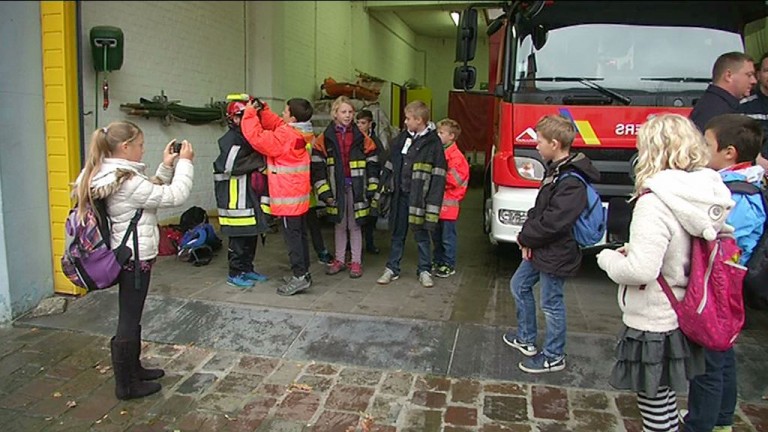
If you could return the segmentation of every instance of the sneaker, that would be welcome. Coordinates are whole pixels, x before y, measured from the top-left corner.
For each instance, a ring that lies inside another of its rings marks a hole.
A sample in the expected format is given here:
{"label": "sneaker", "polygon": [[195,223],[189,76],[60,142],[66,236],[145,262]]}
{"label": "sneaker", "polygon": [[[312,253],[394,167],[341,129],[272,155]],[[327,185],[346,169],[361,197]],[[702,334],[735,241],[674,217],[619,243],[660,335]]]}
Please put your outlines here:
{"label": "sneaker", "polygon": [[257,272],[253,271],[251,272],[247,272],[242,275],[245,279],[256,282],[263,282],[268,280],[267,276]]}
{"label": "sneaker", "polygon": [[679,409],[678,412],[678,421],[680,425],[684,425],[685,423],[685,418],[688,413],[688,410],[686,409]]}
{"label": "sneaker", "polygon": [[362,266],[361,263],[356,263],[354,262],[350,264],[350,270],[349,275],[350,273],[350,278],[360,278],[363,274]]}
{"label": "sneaker", "polygon": [[346,265],[342,262],[338,260],[333,260],[330,264],[328,268],[326,270],[326,274],[329,275],[334,275],[342,271],[346,268]]}
{"label": "sneaker", "polygon": [[377,279],[377,283],[380,284],[384,285],[388,284],[393,281],[398,279],[400,275],[393,273],[395,272],[390,269],[386,267],[382,275]]}
{"label": "sneaker", "polygon": [[733,431],[733,427],[729,425],[730,426],[715,426],[712,430],[712,432],[731,432]]}
{"label": "sneaker", "polygon": [[440,265],[433,273],[436,277],[445,278],[446,278],[456,273],[455,269],[447,265]]}
{"label": "sneaker", "polygon": [[532,357],[524,359],[518,366],[523,371],[529,373],[544,373],[561,371],[565,369],[565,355],[559,358],[553,359],[546,357],[542,352]]}
{"label": "sneaker", "polygon": [[[282,279],[285,284],[289,283],[293,277],[294,276],[283,276]],[[311,285],[312,281],[311,273],[309,273],[309,272],[304,275],[304,276],[310,283]]]}
{"label": "sneaker", "polygon": [[253,281],[245,278],[245,274],[240,274],[236,276],[229,276],[227,279],[227,283],[228,285],[243,289],[251,288],[255,285]]}
{"label": "sneaker", "polygon": [[434,287],[434,283],[430,274],[428,271],[422,271],[419,275],[419,281],[423,287],[428,288]]}
{"label": "sneaker", "polygon": [[318,254],[318,262],[323,265],[328,265],[333,261],[333,257],[328,251],[324,251]]}
{"label": "sneaker", "polygon": [[307,289],[311,286],[311,279],[305,275],[301,277],[293,276],[287,284],[282,286],[277,289],[277,294],[284,296],[290,296],[298,293]]}
{"label": "sneaker", "polygon": [[535,356],[537,354],[537,350],[534,344],[530,344],[526,343],[520,341],[515,338],[515,332],[511,331],[511,330],[503,335],[503,339],[506,344],[516,349],[526,356],[529,357]]}

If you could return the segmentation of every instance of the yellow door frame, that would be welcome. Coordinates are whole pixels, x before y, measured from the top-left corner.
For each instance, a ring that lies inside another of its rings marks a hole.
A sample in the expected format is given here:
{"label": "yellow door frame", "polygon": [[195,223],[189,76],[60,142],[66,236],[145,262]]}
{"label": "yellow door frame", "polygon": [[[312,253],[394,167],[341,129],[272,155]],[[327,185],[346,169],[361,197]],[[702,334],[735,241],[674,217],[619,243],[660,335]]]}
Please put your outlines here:
{"label": "yellow door frame", "polygon": [[84,290],[72,284],[61,271],[60,261],[64,247],[64,222],[73,203],[70,192],[70,185],[76,178],[80,170],[79,106],[76,1],[40,1],[40,8],[42,43],[43,87],[48,190],[52,253],[54,274],[53,279],[55,292],[65,294],[85,294]]}

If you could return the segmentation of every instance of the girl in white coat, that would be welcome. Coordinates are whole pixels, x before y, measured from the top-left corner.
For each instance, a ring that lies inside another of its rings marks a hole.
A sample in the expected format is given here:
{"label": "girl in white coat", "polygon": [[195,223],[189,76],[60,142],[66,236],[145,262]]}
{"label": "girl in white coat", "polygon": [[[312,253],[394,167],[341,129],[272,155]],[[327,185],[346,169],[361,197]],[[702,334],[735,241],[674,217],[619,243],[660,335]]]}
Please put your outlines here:
{"label": "girl in white coat", "polygon": [[[156,177],[150,178],[145,174],[146,165],[141,162],[144,152],[144,136],[139,127],[129,121],[119,121],[93,131],[87,161],[75,184],[79,216],[83,217],[87,203],[93,206],[95,200],[104,200],[111,227],[110,245],[118,245],[125,235],[131,220],[139,208],[143,210],[137,225],[139,251],[134,251],[132,238],[125,244],[132,249],[132,256],[119,275],[119,312],[117,332],[111,341],[111,352],[116,385],[116,396],[120,399],[131,399],[145,396],[159,391],[161,387],[159,383],[149,381],[162,377],[165,373],[160,369],[145,369],[140,365],[141,331],[140,322],[149,285],[152,265],[158,252],[159,234],[157,226],[157,209],[163,207],[174,207],[182,205],[189,196],[193,180],[193,165],[194,151],[187,141],[182,142],[180,153],[173,153],[173,141],[164,148],[162,164],[158,167]],[[140,265],[140,277],[137,285],[134,272],[135,265]]]}
{"label": "girl in white coat", "polygon": [[616,349],[616,362],[609,381],[614,388],[636,392],[645,431],[678,431],[678,421],[675,392],[688,389],[688,380],[704,371],[704,354],[702,348],[688,341],[679,329],[676,314],[656,280],[660,272],[671,286],[676,297],[682,300],[687,286],[691,236],[713,239],[724,226],[727,215],[733,203],[729,192],[717,172],[706,168],[710,155],[703,136],[687,118],[676,114],[663,114],[648,120],[640,129],[637,141],[638,157],[635,169],[635,202],[630,229],[629,243],[619,250],[604,250],[597,256],[598,264],[618,286],[618,300],[624,325]]}

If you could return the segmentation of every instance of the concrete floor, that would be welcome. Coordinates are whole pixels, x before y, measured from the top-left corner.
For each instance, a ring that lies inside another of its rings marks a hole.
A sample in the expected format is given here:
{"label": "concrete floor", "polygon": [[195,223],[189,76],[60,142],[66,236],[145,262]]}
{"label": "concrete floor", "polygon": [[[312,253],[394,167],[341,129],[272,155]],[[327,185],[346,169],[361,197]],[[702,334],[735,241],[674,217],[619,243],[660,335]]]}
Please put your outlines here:
{"label": "concrete floor", "polygon": [[[226,250],[222,250],[209,265],[200,268],[168,256],[157,260],[143,321],[146,340],[169,344],[192,344],[199,347],[302,361],[315,361],[477,379],[496,379],[526,383],[543,383],[571,388],[609,390],[608,377],[613,361],[614,338],[621,325],[615,285],[597,268],[593,257],[586,257],[581,273],[567,282],[565,290],[568,333],[567,347],[568,366],[565,372],[543,376],[524,374],[516,367],[520,356],[501,341],[502,334],[515,323],[515,306],[507,284],[519,261],[513,248],[491,246],[481,228],[480,190],[472,189],[465,200],[459,224],[459,252],[457,273],[449,279],[437,279],[434,289],[421,288],[415,276],[415,244],[409,238],[400,279],[384,287],[374,282],[384,268],[389,247],[385,232],[376,232],[382,255],[364,255],[365,275],[359,279],[350,279],[345,272],[329,277],[319,263],[312,263],[313,285],[308,291],[291,297],[281,297],[274,292],[290,269],[281,234],[269,234],[265,247],[260,245],[255,262],[257,270],[270,276],[270,280],[245,291],[226,285]],[[117,319],[116,290],[106,290],[73,301],[63,315],[18,320],[20,325],[87,332],[107,336],[113,334]],[[767,314],[758,314],[742,335],[738,345],[740,398],[745,401],[759,403],[768,386],[768,371],[763,367],[768,356]],[[331,245],[332,226],[325,227],[325,240]],[[540,329],[545,320],[539,313]]]}

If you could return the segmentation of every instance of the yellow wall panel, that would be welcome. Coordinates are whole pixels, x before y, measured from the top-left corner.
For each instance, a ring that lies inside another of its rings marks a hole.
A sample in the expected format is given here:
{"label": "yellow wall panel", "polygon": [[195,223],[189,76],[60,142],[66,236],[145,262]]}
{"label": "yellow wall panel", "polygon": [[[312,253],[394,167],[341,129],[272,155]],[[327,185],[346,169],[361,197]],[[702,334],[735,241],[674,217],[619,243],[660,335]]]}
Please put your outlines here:
{"label": "yellow wall panel", "polygon": [[61,34],[64,30],[64,25],[62,15],[58,13],[51,13],[43,16],[42,23],[44,27],[44,33]]}
{"label": "yellow wall panel", "polygon": [[[72,201],[68,192],[69,191],[52,191],[50,200],[52,206],[62,206],[66,207],[71,206]],[[54,235],[57,233],[53,233]]]}
{"label": "yellow wall panel", "polygon": [[64,67],[44,67],[43,74],[43,79],[47,84],[47,86],[64,86],[64,77],[61,76],[64,72]]}
{"label": "yellow wall panel", "polygon": [[58,67],[60,68],[64,66],[63,61],[60,50],[48,50],[43,53],[44,59],[46,63],[50,67]]}
{"label": "yellow wall panel", "polygon": [[[51,149],[49,148],[47,152],[48,156],[48,165],[50,170],[50,166],[59,167],[67,167],[68,163],[66,160],[66,155],[62,154],[61,150],[55,149]],[[52,140],[49,137],[49,145]],[[63,148],[63,144],[62,146],[59,148]],[[59,168],[62,169],[67,169],[65,168]]]}
{"label": "yellow wall panel", "polygon": [[63,1],[45,1],[40,3],[41,10],[43,77],[46,139],[46,152],[48,156],[48,181],[51,224],[54,277],[54,290],[59,293],[72,294],[83,294],[84,290],[76,287],[61,273],[59,263],[62,251],[64,238],[64,221],[71,204],[68,183],[78,175],[80,164],[80,151],[77,73],[76,8],[75,2]]}

